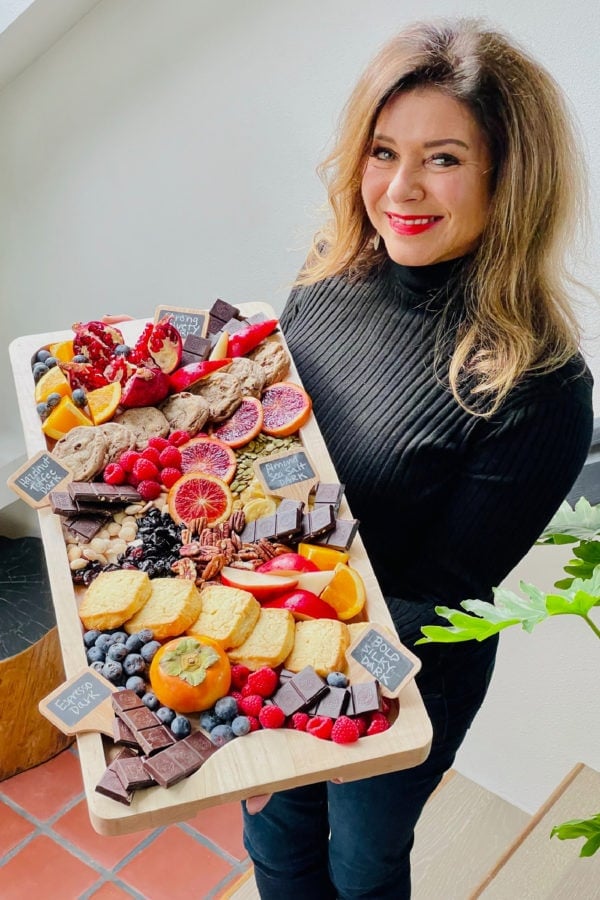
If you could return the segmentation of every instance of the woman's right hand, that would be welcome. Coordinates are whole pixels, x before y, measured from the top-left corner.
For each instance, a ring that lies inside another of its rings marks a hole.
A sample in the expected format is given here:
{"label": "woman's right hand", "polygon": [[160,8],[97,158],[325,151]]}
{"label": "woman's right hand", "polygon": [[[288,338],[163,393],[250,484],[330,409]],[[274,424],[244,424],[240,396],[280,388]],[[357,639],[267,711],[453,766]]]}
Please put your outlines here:
{"label": "woman's right hand", "polygon": [[273,794],[263,794],[251,797],[246,800],[246,808],[248,813],[252,815],[259,813],[267,804],[271,798]]}

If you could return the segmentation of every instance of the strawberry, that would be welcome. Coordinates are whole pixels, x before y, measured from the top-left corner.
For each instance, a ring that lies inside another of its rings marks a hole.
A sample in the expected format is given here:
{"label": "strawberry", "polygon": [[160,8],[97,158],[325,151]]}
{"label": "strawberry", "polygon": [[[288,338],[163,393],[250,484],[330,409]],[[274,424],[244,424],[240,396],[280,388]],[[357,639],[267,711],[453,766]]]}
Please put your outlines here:
{"label": "strawberry", "polygon": [[388,729],[391,725],[383,713],[379,712],[372,713],[371,723],[367,729],[367,735],[372,735],[380,733]]}
{"label": "strawberry", "polygon": [[141,497],[146,501],[154,500],[161,494],[161,487],[156,481],[148,480],[141,480],[137,486],[137,490]]}
{"label": "strawberry", "polygon": [[302,731],[306,731],[308,722],[311,717],[305,712],[296,712],[291,716],[290,723],[292,728],[296,730]]}
{"label": "strawberry", "polygon": [[331,740],[337,743],[343,744],[355,742],[359,737],[359,728],[357,723],[349,717],[342,715],[335,720],[331,732]]}
{"label": "strawberry", "polygon": [[123,485],[126,479],[126,473],[122,466],[117,463],[109,463],[105,468],[102,476],[105,483],[112,485]]}
{"label": "strawberry", "polygon": [[171,488],[182,476],[182,472],[178,468],[170,467],[164,467],[160,473],[160,480],[166,488]]}
{"label": "strawberry", "polygon": [[160,453],[157,462],[162,467],[173,467],[179,469],[181,468],[181,454],[177,447],[173,445],[167,445]]}
{"label": "strawberry", "polygon": [[168,442],[172,445],[178,447],[186,443],[190,440],[190,435],[188,431],[182,430],[176,430],[171,433],[168,438]]}
{"label": "strawberry", "polygon": [[306,726],[306,732],[323,739],[329,739],[331,735],[333,725],[333,721],[331,718],[324,716],[311,716]]}
{"label": "strawberry", "polygon": [[265,698],[271,696],[277,688],[279,683],[279,678],[276,672],[271,667],[264,667],[252,673],[248,676],[247,684],[251,688],[252,692],[260,695]]}
{"label": "strawberry", "polygon": [[279,707],[273,704],[261,707],[258,719],[263,728],[281,728],[285,721],[285,715]]}
{"label": "strawberry", "polygon": [[239,664],[236,664],[231,667],[231,684],[236,689],[241,689],[247,681],[250,673],[250,669],[243,665]]}
{"label": "strawberry", "polygon": [[261,710],[263,708],[264,702],[263,698],[257,694],[251,694],[246,696],[242,696],[238,703],[239,711],[245,715],[258,717]]}
{"label": "strawberry", "polygon": [[152,462],[142,456],[134,465],[132,473],[139,481],[144,481],[146,480],[158,482],[159,478],[159,472],[157,466]]}

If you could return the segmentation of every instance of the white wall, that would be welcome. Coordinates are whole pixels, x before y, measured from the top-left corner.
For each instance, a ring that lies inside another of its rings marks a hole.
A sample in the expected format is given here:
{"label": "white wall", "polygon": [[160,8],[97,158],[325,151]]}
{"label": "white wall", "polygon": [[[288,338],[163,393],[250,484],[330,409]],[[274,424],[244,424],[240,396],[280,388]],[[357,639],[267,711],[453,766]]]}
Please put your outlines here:
{"label": "white wall", "polygon": [[[587,0],[524,3],[520,0],[422,0],[418,2],[346,0],[280,2],[276,0],[176,0],[102,0],[0,92],[0,330],[4,347],[17,335],[68,327],[74,321],[125,310],[134,315],[148,315],[159,302],[206,307],[218,296],[233,302],[267,299],[279,310],[303,257],[323,194],[313,169],[322,157],[342,105],[360,70],[380,44],[404,22],[436,15],[479,15],[509,31],[549,67],[566,92],[584,132],[592,178],[592,247],[600,246],[600,80],[598,68],[599,8]],[[525,806],[535,806],[562,775],[567,755],[579,759],[600,735],[584,722],[588,704],[576,673],[567,688],[553,683],[554,658],[564,650],[562,639],[507,634],[484,726],[475,726],[459,761],[464,770]],[[24,450],[6,351],[0,358],[3,430],[0,439],[0,465],[10,465]],[[546,731],[529,701],[530,674],[536,677],[536,696],[556,690]],[[598,250],[578,273],[600,291]],[[589,344],[590,360],[600,386],[600,345]],[[557,766],[548,745],[560,737],[566,747]],[[588,303],[586,332],[591,339],[598,316]],[[587,644],[574,659],[587,658]]]}

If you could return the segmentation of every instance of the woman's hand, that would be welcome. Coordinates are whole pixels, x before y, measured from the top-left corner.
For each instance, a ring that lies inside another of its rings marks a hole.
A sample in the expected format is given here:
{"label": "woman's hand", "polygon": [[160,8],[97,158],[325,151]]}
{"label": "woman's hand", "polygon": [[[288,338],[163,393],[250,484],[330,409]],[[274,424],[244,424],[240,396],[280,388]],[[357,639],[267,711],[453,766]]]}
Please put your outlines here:
{"label": "woman's hand", "polygon": [[246,800],[246,808],[248,813],[252,815],[259,813],[267,804],[271,798],[273,794],[263,794],[251,797]]}

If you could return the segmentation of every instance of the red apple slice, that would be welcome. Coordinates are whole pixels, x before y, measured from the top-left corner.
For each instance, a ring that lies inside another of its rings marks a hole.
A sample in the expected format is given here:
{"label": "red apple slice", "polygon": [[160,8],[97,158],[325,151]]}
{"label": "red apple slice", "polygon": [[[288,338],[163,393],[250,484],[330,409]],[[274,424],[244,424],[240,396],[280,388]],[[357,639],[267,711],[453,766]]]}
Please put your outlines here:
{"label": "red apple slice", "polygon": [[302,572],[315,572],[319,571],[315,563],[305,557],[293,552],[288,552],[276,556],[261,564],[255,571],[276,574],[284,574]]}
{"label": "red apple slice", "polygon": [[225,566],[220,573],[221,581],[225,585],[248,591],[260,602],[272,600],[280,595],[289,591],[296,586],[297,576],[278,576],[247,569],[240,569]]}
{"label": "red apple slice", "polygon": [[297,588],[284,594],[273,600],[264,603],[263,606],[267,608],[280,608],[289,610],[297,620],[325,618],[330,619],[338,619],[338,614],[334,608],[310,591]]}

